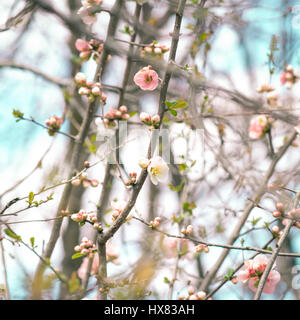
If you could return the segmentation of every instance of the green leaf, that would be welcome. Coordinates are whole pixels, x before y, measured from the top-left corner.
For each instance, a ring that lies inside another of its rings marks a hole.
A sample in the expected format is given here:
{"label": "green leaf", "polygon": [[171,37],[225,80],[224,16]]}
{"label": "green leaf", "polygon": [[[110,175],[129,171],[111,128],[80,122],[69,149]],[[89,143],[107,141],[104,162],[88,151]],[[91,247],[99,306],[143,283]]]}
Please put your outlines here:
{"label": "green leaf", "polygon": [[130,118],[131,117],[138,113],[138,111],[133,111],[129,113]]}
{"label": "green leaf", "polygon": [[176,104],[172,107],[175,109],[184,109],[188,107],[188,103],[185,101],[181,100],[177,100],[176,102],[175,100]]}
{"label": "green leaf", "polygon": [[188,167],[185,163],[184,163],[180,164],[179,165],[179,171],[184,171],[189,168]]}
{"label": "green leaf", "polygon": [[166,277],[164,277],[164,283],[165,283],[169,284],[170,282],[168,278]]}
{"label": "green leaf", "polygon": [[30,241],[32,248],[34,248],[35,240],[35,239],[36,238],[32,237],[31,236]]}
{"label": "green leaf", "polygon": [[10,237],[19,241],[21,240],[21,237],[18,235],[12,230],[7,228],[7,229],[4,230],[5,234]]}
{"label": "green leaf", "polygon": [[173,184],[168,184],[169,187],[171,191],[177,191],[177,192],[181,191],[182,188],[184,184],[184,183],[183,179],[180,184],[177,186],[171,185]]}
{"label": "green leaf", "polygon": [[260,217],[256,219],[253,218],[253,220],[251,222],[254,227],[261,219],[261,217]]}
{"label": "green leaf", "polygon": [[174,116],[178,116],[176,115],[178,114],[176,110],[170,109],[169,108],[170,113]]}
{"label": "green leaf", "polygon": [[24,115],[25,114],[16,109],[14,109],[13,112],[13,116],[17,118],[23,118]]}
{"label": "green leaf", "polygon": [[28,198],[28,202],[31,204],[33,202],[34,198],[34,193],[32,192],[30,192]]}
{"label": "green leaf", "polygon": [[84,256],[83,254],[82,256],[82,254],[78,252],[78,253],[73,254],[72,256],[72,260],[80,258]]}
{"label": "green leaf", "polygon": [[196,206],[195,202],[189,203],[190,202],[187,202],[183,203],[183,209],[184,211],[190,213],[188,214],[192,215],[192,209],[193,211],[196,207]]}
{"label": "green leaf", "polygon": [[126,34],[131,35],[134,31],[131,29],[130,28],[127,24],[124,28],[124,30],[119,30],[120,32]]}

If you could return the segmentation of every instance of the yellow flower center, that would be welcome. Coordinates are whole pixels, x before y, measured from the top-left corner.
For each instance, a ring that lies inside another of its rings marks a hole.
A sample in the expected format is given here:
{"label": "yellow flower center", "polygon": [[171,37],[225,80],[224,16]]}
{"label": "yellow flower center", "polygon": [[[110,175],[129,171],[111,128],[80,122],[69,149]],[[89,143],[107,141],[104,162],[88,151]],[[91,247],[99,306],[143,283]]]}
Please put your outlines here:
{"label": "yellow flower center", "polygon": [[155,176],[159,175],[161,172],[160,168],[156,167],[152,167],[150,170],[152,175]]}

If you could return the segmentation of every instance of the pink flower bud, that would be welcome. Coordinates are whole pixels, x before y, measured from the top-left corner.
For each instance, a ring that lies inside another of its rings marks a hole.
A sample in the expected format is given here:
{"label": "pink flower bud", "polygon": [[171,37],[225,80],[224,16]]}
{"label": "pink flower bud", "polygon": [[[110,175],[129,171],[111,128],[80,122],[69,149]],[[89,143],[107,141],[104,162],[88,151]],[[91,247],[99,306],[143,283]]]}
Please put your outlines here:
{"label": "pink flower bud", "polygon": [[279,233],[279,229],[280,230],[278,226],[273,226],[272,229],[272,233]]}
{"label": "pink flower bud", "polygon": [[119,118],[123,115],[122,114],[118,109],[115,113],[115,115],[118,119]]}
{"label": "pink flower bud", "polygon": [[81,95],[86,95],[90,94],[91,90],[85,87],[81,87],[78,91],[78,94]]}
{"label": "pink flower bud", "polygon": [[144,112],[141,112],[140,115],[140,120],[143,122],[150,122],[151,120],[151,118],[149,114]]}
{"label": "pink flower bud", "polygon": [[186,229],[186,234],[191,234],[193,231],[193,226],[192,225],[188,225]]}
{"label": "pink flower bud", "polygon": [[96,218],[98,217],[94,216],[91,218],[91,222],[96,223],[98,219]]}
{"label": "pink flower bud", "polygon": [[82,184],[84,188],[88,188],[90,186],[90,182],[88,180],[84,180],[82,183]]}
{"label": "pink flower bud", "polygon": [[89,161],[85,161],[84,163],[84,167],[87,168],[91,167],[90,166],[90,162]]}
{"label": "pink flower bud", "polygon": [[204,291],[200,291],[196,293],[196,297],[201,300],[204,300],[206,296],[206,293]]}
{"label": "pink flower bud", "polygon": [[84,60],[88,60],[90,58],[91,54],[91,52],[89,51],[84,51],[82,52],[81,52],[79,56],[80,58],[80,59]]}
{"label": "pink flower bud", "polygon": [[189,286],[188,289],[188,293],[189,295],[193,295],[195,291],[195,290],[193,286]]}
{"label": "pink flower bud", "polygon": [[155,48],[154,51],[155,54],[162,54],[162,52],[161,48]]}
{"label": "pink flower bud", "polygon": [[93,187],[97,187],[99,185],[99,181],[95,179],[92,179],[90,182],[91,186]]}
{"label": "pink flower bud", "polygon": [[93,87],[92,92],[92,94],[96,96],[100,96],[101,92],[100,88],[98,87]]}
{"label": "pink flower bud", "polygon": [[125,120],[129,120],[130,117],[129,114],[126,113],[122,115],[122,119]]}
{"label": "pink flower bud", "polygon": [[86,249],[82,249],[81,252],[82,255],[85,255],[89,253],[90,252]]}
{"label": "pink flower bud", "polygon": [[120,112],[125,113],[127,112],[127,107],[124,105],[119,108]]}
{"label": "pink flower bud", "polygon": [[106,102],[107,98],[107,96],[103,93],[102,92],[101,98],[104,104]]}
{"label": "pink flower bud", "polygon": [[75,46],[78,51],[85,51],[90,50],[90,47],[89,43],[85,40],[81,39],[77,39],[75,43]]}
{"label": "pink flower bud", "polygon": [[154,124],[159,124],[160,120],[160,116],[159,115],[155,115],[153,116],[152,116],[151,120],[153,123]]}
{"label": "pink flower bud", "polygon": [[85,84],[86,82],[86,78],[84,74],[80,72],[76,74],[74,80],[75,78],[75,82],[79,84]]}
{"label": "pink flower bud", "polygon": [[93,226],[93,228],[98,229],[100,225],[100,223],[94,223]]}
{"label": "pink flower bud", "polygon": [[72,220],[76,222],[79,222],[80,220],[78,216],[78,214],[72,214],[71,217]]}
{"label": "pink flower bud", "polygon": [[79,179],[73,179],[75,180],[71,180],[73,181],[71,182],[73,186],[79,186],[81,184],[81,180]]}
{"label": "pink flower bud", "polygon": [[75,245],[74,251],[78,252],[81,251],[81,248],[78,244],[76,247]]}
{"label": "pink flower bud", "polygon": [[275,211],[271,214],[274,215],[272,216],[276,218],[281,216],[281,212],[279,211]]}
{"label": "pink flower bud", "polygon": [[281,212],[283,212],[285,208],[284,209],[284,204],[282,203],[276,203],[276,209]]}

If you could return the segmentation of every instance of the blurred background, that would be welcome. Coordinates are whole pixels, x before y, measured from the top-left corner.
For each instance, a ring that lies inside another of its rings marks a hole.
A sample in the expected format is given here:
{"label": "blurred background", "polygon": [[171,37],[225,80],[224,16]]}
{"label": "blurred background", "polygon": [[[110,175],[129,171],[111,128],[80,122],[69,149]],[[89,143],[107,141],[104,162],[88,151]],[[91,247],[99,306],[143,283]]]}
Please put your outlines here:
{"label": "blurred background", "polygon": [[[132,213],[148,222],[158,216],[162,218],[161,228],[171,234],[178,234],[183,226],[193,224],[195,237],[216,243],[226,243],[247,203],[259,186],[272,160],[268,137],[253,141],[248,135],[248,128],[251,118],[262,108],[281,111],[283,118],[287,113],[298,122],[299,84],[288,90],[280,84],[279,76],[286,64],[291,64],[295,70],[299,69],[299,30],[297,1],[197,1],[187,1],[175,63],[190,68],[190,74],[203,79],[214,87],[219,87],[261,103],[257,110],[250,110],[233,100],[232,95],[210,87],[192,92],[188,82],[176,74],[171,80],[168,92],[168,101],[181,100],[188,102],[188,108],[178,111],[178,117],[168,114],[163,123],[170,133],[172,144],[172,156],[178,164],[171,163],[168,184],[155,186],[147,178]],[[65,179],[73,144],[65,135],[49,136],[46,130],[29,121],[16,121],[12,110],[20,110],[25,116],[43,124],[49,116],[66,116],[61,130],[73,135],[77,135],[87,103],[74,89],[73,77],[79,71],[84,72],[88,79],[92,79],[96,68],[96,61],[82,62],[74,45],[79,33],[68,26],[58,16],[27,1],[9,0],[0,3],[0,177],[0,208],[13,199],[37,192],[44,186],[51,186]],[[108,276],[115,281],[126,278],[140,285],[120,287],[111,290],[111,297],[119,299],[168,299],[186,295],[189,285],[200,288],[202,279],[214,264],[223,249],[211,246],[209,253],[194,254],[194,244],[190,241],[185,254],[177,255],[172,239],[155,232],[135,218],[121,228],[110,242],[111,250],[119,257],[108,264]],[[133,82],[133,75],[144,66],[142,61],[134,60],[123,101],[132,115],[128,130],[130,140],[120,152],[125,172],[139,172],[138,159],[146,155],[149,137],[140,127],[138,113],[144,111],[154,115],[158,109],[159,89],[149,93],[140,90]],[[101,185],[105,177],[106,163],[102,162],[88,171],[88,176],[101,182],[97,188],[74,187],[69,204],[71,213],[81,210],[94,211],[101,205],[104,225],[111,224],[111,200],[129,200],[130,191],[125,189],[115,167],[111,165],[109,183],[105,186]],[[51,219],[55,216],[63,188],[62,186],[38,196],[37,200],[43,200],[54,191],[53,200],[11,216],[2,217],[0,224],[9,222],[14,231],[27,243],[34,237],[37,252],[41,254],[50,234],[53,221],[29,222],[24,221]],[[39,258],[20,243],[3,239],[2,244],[5,258],[10,299],[30,299],[32,280]],[[149,1],[142,5],[141,22],[149,32],[139,32],[136,41],[143,44],[155,41],[170,48],[176,1]],[[50,263],[72,280],[72,274],[80,280],[77,272],[83,259],[72,260],[73,250],[83,236],[91,237],[91,226],[81,226],[65,217],[60,237]],[[254,208],[234,245],[263,247],[272,234],[266,224],[284,226],[265,210]],[[114,88],[121,87],[127,59],[126,54],[111,54],[102,78],[107,101],[104,111],[118,107],[119,91]],[[293,190],[299,189],[299,148],[295,143],[280,160],[271,179]],[[292,267],[300,261],[292,258],[277,258],[277,264],[282,280],[272,295],[263,295],[263,299],[299,299],[299,289],[292,286]],[[90,133],[81,153],[81,163],[87,159],[92,163],[100,160],[103,146],[97,139],[97,124],[93,122]],[[213,289],[231,269],[252,256],[253,252],[232,250],[209,287]],[[251,299],[253,294],[246,285],[229,282],[213,295],[213,299]],[[77,13],[82,1],[73,0],[58,1],[47,1],[58,12],[83,25]],[[273,150],[278,151],[293,128],[293,122],[276,120],[272,128]],[[259,204],[273,212],[277,201],[290,204],[293,194],[285,189],[271,193],[266,193]],[[60,284],[47,269],[43,299],[57,299],[63,297]],[[104,11],[97,14],[97,22],[86,28],[100,39],[105,40],[110,15]],[[256,88],[265,83],[272,85],[280,95],[274,106],[270,104],[267,96],[257,93]],[[283,252],[300,252],[299,231],[293,227]],[[120,18],[114,38],[130,41],[130,35],[126,31],[130,23]],[[125,1],[123,8],[125,16],[133,17],[136,1]],[[6,215],[27,207],[22,200],[6,210]],[[92,299],[96,296],[95,279],[91,277],[87,297]],[[116,49],[128,50],[128,43],[115,40]],[[0,268],[0,284],[3,289],[5,281],[3,259]],[[115,2],[111,0],[103,0],[103,7],[109,10]],[[202,136],[195,139],[195,128],[201,129]],[[170,283],[175,271],[177,280],[172,289]],[[102,187],[108,190],[99,204]],[[162,79],[164,70],[156,70]],[[168,52],[162,59],[167,60]]]}

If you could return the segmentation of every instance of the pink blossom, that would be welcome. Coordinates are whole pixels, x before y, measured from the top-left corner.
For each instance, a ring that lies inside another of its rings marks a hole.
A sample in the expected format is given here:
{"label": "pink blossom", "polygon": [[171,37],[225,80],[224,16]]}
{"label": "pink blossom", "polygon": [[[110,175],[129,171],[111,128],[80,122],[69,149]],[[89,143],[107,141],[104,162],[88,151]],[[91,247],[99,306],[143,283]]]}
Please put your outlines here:
{"label": "pink blossom", "polygon": [[84,6],[80,8],[77,13],[78,13],[85,24],[89,25],[94,23],[98,20],[97,19],[96,15],[93,14],[93,15],[89,13],[88,9],[89,8]]}
{"label": "pink blossom", "polygon": [[[248,285],[251,290],[255,292],[257,290],[259,282],[268,262],[268,258],[264,255],[261,254],[257,256],[252,260],[248,260],[244,262],[244,269],[239,272],[237,276],[237,280],[244,283],[248,281]],[[280,280],[280,273],[275,270],[271,270],[269,274],[266,282],[263,289],[263,293],[270,294],[274,291],[276,285]],[[277,265],[274,264],[272,268],[273,268]]]}
{"label": "pink blossom", "polygon": [[280,81],[282,85],[286,83],[287,79],[286,78],[286,74],[287,76],[286,72],[282,72],[280,76]]}
{"label": "pink blossom", "polygon": [[149,67],[145,67],[139,71],[135,74],[134,79],[135,84],[139,86],[142,90],[149,90],[151,91],[155,89],[158,85],[158,75],[154,70],[153,71],[151,66],[147,66]]}
{"label": "pink blossom", "polygon": [[264,134],[264,133],[268,126],[268,120],[266,116],[262,115],[256,117],[251,120],[250,125],[248,130],[249,136],[252,139],[257,139],[261,138]]}
{"label": "pink blossom", "polygon": [[81,52],[90,50],[91,48],[89,44],[86,40],[82,39],[77,39],[75,43],[75,46],[77,50]]}

